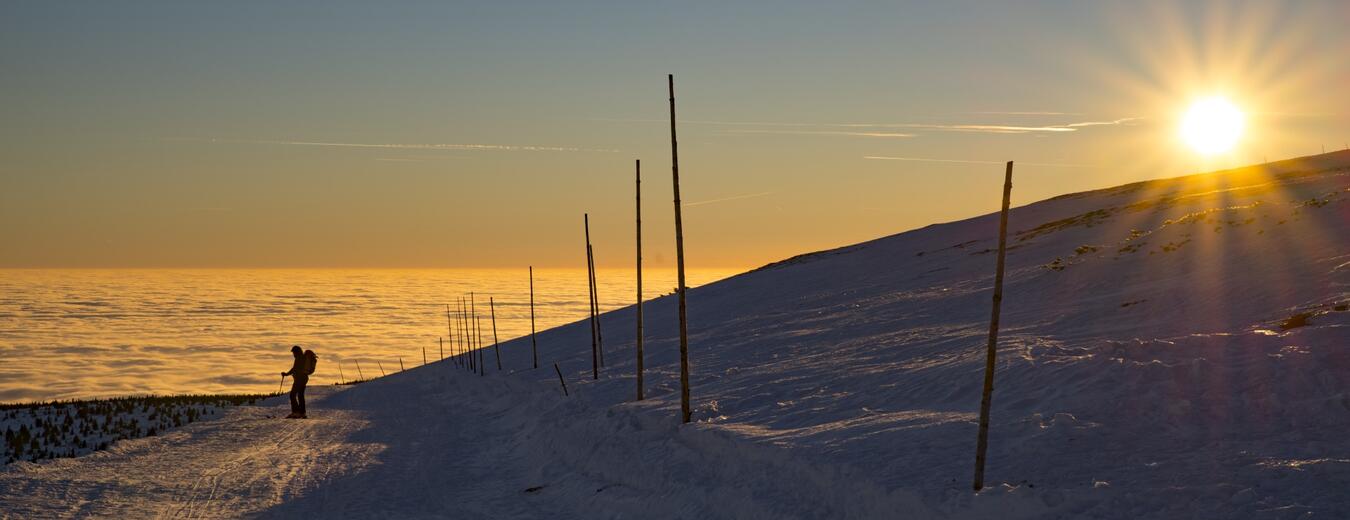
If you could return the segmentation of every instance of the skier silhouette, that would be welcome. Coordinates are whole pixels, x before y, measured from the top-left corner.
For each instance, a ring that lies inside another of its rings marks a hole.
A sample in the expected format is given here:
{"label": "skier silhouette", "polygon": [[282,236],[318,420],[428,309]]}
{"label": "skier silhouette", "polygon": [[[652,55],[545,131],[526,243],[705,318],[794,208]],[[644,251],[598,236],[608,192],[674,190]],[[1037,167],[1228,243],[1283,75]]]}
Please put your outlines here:
{"label": "skier silhouette", "polygon": [[309,375],[313,373],[316,363],[316,355],[312,351],[303,351],[300,346],[296,345],[290,350],[295,359],[292,367],[289,371],[283,372],[282,376],[292,376],[293,384],[289,394],[289,399],[292,411],[286,418],[307,418],[304,394]]}

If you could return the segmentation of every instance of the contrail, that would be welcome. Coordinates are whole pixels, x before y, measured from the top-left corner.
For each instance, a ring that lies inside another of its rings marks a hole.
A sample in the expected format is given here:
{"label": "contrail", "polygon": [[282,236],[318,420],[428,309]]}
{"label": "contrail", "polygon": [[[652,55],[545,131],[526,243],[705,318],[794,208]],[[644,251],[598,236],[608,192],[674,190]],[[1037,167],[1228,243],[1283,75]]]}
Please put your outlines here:
{"label": "contrail", "polygon": [[[988,161],[974,160],[944,159],[905,157],[875,156],[864,156],[863,159],[876,160],[888,160],[901,161],[924,162],[953,163],[974,164],[1004,165],[1005,161]],[[1017,164],[1021,165],[1034,166],[1081,168],[1100,168],[1099,166],[1086,164],[1058,163],[1047,163],[1025,162],[1018,161]]]}
{"label": "contrail", "polygon": [[685,207],[690,207],[710,204],[728,201],[752,198],[768,195],[774,192],[762,192],[760,193],[745,194],[709,200],[687,203],[682,204]]}

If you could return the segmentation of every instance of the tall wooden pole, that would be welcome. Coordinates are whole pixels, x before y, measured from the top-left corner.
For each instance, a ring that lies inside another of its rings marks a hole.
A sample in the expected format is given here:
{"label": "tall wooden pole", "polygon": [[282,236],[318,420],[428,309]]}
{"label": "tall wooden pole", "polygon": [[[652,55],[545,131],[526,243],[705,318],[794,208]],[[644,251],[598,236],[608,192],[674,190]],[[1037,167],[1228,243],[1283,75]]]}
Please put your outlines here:
{"label": "tall wooden pole", "polygon": [[444,345],[444,338],[438,336],[438,346],[439,358],[442,362],[444,359],[444,353],[443,349]]}
{"label": "tall wooden pole", "polygon": [[363,382],[365,379],[363,373],[360,367],[359,360],[355,360],[355,363],[358,370],[358,376]]}
{"label": "tall wooden pole", "polygon": [[640,160],[635,160],[635,191],[636,253],[636,387],[636,399],[640,401],[644,399],[644,365],[643,342],[643,321],[642,256],[641,199],[641,185]]}
{"label": "tall wooden pole", "polygon": [[685,268],[684,260],[681,207],[680,198],[675,103],[673,83],[673,75],[668,75],[671,138],[672,152],[672,168],[677,256],[678,302],[681,371],[680,375],[682,422],[688,423],[691,419],[688,354],[686,296]]}
{"label": "tall wooden pole", "polygon": [[344,384],[345,384],[345,374],[343,373],[342,366],[341,362],[339,361],[338,363],[340,375],[340,382]]}
{"label": "tall wooden pole", "polygon": [[598,360],[596,330],[596,319],[593,306],[594,298],[594,285],[592,282],[593,273],[590,268],[592,256],[592,250],[589,238],[589,223],[588,214],[584,214],[584,224],[586,245],[588,284],[588,309],[592,343],[593,379],[598,380]]}
{"label": "tall wooden pole", "polygon": [[532,266],[529,266],[529,273],[530,305],[531,331],[531,338],[533,362],[533,366],[536,370],[538,366],[537,345],[536,341],[535,322],[534,294],[533,281]]}
{"label": "tall wooden pole", "polygon": [[494,300],[491,296],[489,301],[494,344],[494,349],[498,371],[502,371],[502,365],[500,355],[500,350],[495,319],[495,305]]}
{"label": "tall wooden pole", "polygon": [[975,491],[981,490],[983,486],[991,403],[994,377],[1005,261],[1007,225],[1012,184],[1013,161],[1007,161],[999,230],[999,243],[992,306],[983,389],[981,404],[973,487]]}

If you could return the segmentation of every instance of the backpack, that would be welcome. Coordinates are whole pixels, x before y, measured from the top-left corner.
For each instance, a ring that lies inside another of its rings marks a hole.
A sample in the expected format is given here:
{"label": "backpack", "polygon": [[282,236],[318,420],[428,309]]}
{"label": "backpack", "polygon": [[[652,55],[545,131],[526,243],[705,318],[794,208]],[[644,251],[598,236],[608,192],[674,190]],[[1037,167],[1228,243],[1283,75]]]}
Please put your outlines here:
{"label": "backpack", "polygon": [[317,355],[311,350],[306,350],[303,355],[304,357],[304,371],[306,376],[311,375],[315,372],[317,361]]}

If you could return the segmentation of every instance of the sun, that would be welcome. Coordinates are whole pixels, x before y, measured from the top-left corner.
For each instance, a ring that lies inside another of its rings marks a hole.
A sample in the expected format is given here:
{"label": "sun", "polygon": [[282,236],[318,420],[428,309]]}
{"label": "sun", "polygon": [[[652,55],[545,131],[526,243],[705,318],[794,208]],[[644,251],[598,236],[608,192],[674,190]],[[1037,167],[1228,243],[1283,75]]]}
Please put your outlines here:
{"label": "sun", "polygon": [[1223,97],[1211,97],[1196,101],[1192,104],[1183,117],[1180,130],[1181,137],[1195,151],[1204,155],[1213,155],[1227,152],[1233,149],[1244,130],[1245,116],[1238,107]]}

